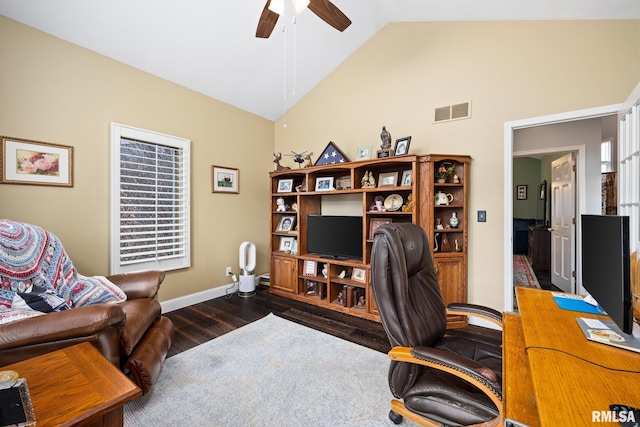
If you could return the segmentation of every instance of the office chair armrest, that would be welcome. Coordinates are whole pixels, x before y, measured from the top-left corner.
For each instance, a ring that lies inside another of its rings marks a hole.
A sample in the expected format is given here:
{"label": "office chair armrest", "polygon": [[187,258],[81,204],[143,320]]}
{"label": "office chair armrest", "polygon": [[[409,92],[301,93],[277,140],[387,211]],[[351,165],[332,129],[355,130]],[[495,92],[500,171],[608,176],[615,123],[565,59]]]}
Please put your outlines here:
{"label": "office chair armrest", "polygon": [[465,303],[450,303],[446,309],[448,314],[463,315],[481,318],[491,322],[502,328],[502,315],[499,311],[483,306]]}
{"label": "office chair armrest", "polygon": [[498,409],[501,415],[503,414],[502,398],[501,391],[501,384],[497,383],[495,373],[483,365],[477,362],[452,353],[448,351],[427,347],[394,347],[389,351],[388,355],[393,361],[412,363],[437,369],[444,372],[447,372],[464,380],[481,390],[491,399]]}

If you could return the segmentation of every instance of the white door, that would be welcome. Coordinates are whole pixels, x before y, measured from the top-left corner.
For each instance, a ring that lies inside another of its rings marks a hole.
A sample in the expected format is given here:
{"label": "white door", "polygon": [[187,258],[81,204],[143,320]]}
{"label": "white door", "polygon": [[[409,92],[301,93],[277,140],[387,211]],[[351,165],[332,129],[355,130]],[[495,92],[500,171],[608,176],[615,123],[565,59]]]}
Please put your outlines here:
{"label": "white door", "polygon": [[565,292],[574,292],[574,284],[573,271],[575,271],[575,259],[574,255],[575,243],[574,235],[575,225],[575,176],[573,154],[572,152],[552,162],[551,169],[551,229],[551,283]]}

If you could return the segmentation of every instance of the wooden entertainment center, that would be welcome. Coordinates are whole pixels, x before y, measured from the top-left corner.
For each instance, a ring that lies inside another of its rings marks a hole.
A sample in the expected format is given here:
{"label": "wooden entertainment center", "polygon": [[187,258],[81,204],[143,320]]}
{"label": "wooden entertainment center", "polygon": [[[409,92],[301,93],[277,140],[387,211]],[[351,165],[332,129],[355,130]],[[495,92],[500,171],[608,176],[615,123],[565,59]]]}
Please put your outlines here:
{"label": "wooden entertainment center", "polygon": [[[373,241],[371,232],[377,225],[387,222],[411,222],[421,225],[426,231],[432,244],[433,256],[445,304],[467,301],[467,227],[468,223],[467,194],[470,156],[462,155],[407,155],[302,168],[277,170],[271,173],[271,247],[270,292],[276,294],[376,321],[381,321],[373,297],[370,279],[370,258]],[[342,200],[359,211],[347,215],[362,216],[362,259],[327,259],[321,254],[308,252],[307,229],[309,215],[326,215],[327,205],[340,206]],[[452,170],[445,182],[438,182],[436,174],[441,165]],[[451,327],[466,325],[466,318],[451,316],[448,320]]]}

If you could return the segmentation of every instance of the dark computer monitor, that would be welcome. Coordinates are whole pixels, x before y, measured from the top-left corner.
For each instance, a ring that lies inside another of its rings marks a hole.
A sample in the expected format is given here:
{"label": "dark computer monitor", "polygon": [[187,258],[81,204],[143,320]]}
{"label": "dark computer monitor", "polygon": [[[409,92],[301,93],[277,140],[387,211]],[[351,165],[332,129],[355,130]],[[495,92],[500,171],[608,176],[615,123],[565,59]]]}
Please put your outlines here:
{"label": "dark computer monitor", "polygon": [[629,216],[595,215],[582,215],[582,281],[585,288],[624,333],[631,334],[633,327],[633,319],[630,270]]}

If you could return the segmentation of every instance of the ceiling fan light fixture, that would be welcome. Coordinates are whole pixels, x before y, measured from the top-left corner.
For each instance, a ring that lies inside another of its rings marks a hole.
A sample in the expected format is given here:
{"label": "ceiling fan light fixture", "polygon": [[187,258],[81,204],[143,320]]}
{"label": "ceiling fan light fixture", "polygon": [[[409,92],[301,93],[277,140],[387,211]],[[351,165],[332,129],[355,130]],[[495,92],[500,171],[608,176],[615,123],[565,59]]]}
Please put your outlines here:
{"label": "ceiling fan light fixture", "polygon": [[310,0],[293,0],[294,8],[295,6],[296,13],[299,13],[306,8],[307,8],[310,2]]}
{"label": "ceiling fan light fixture", "polygon": [[275,13],[279,15],[283,15],[284,13],[284,0],[271,0],[269,4],[268,9]]}

